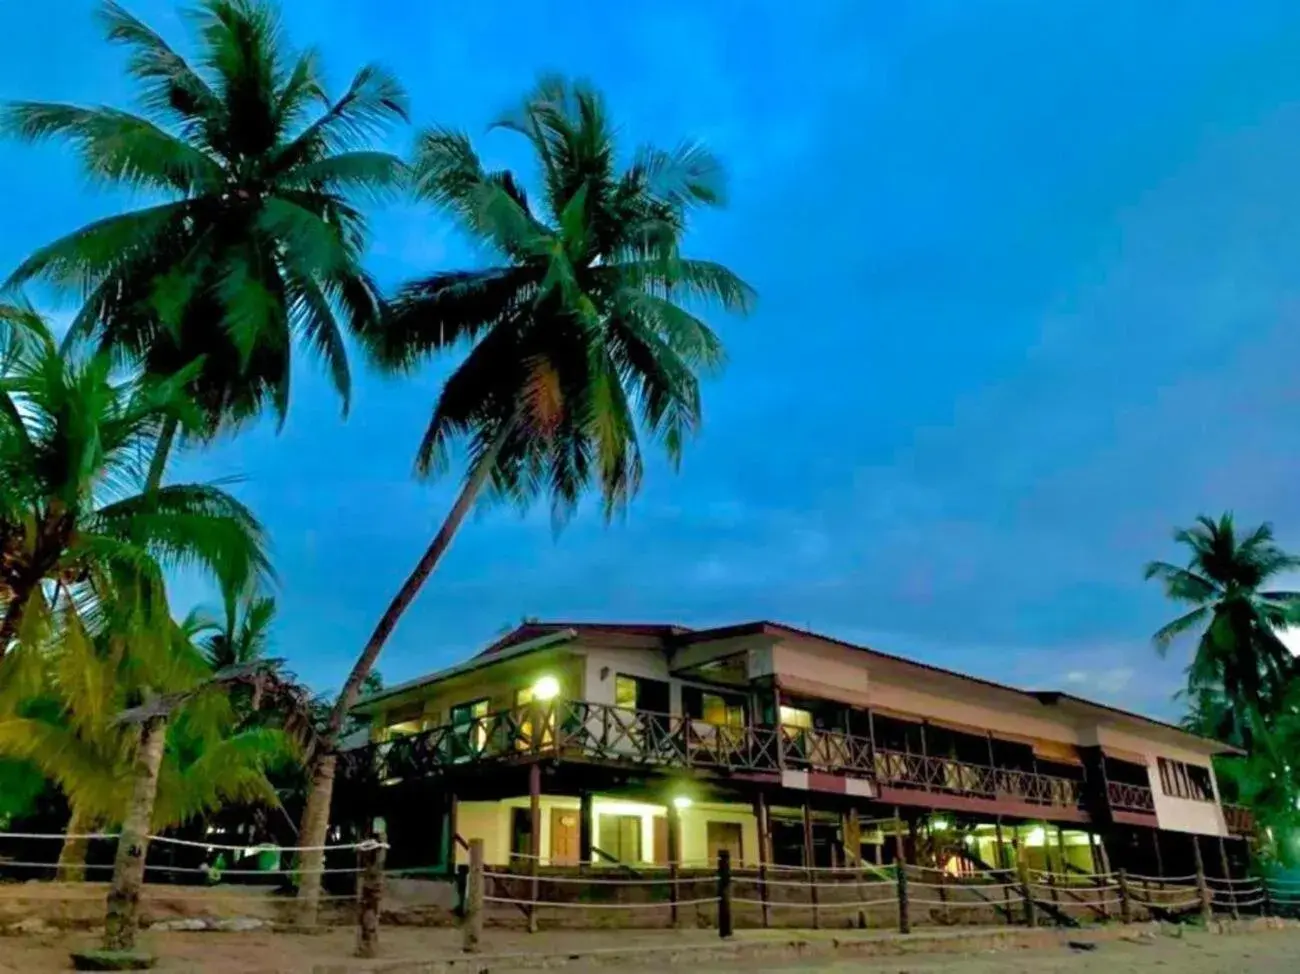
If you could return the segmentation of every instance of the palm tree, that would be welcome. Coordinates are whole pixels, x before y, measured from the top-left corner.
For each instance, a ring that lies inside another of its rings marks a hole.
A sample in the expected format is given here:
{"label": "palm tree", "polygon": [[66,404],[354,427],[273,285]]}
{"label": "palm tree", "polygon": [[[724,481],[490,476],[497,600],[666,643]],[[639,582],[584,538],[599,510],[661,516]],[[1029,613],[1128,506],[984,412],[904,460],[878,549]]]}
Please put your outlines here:
{"label": "palm tree", "polygon": [[[385,367],[410,371],[432,356],[460,346],[468,351],[444,385],[417,453],[417,470],[425,476],[444,470],[452,442],[466,443],[471,461],[461,491],[439,531],[378,622],[333,707],[326,737],[332,747],[358,692],[394,627],[440,560],[469,510],[484,491],[523,504],[548,494],[557,523],[564,521],[593,482],[601,495],[607,517],[624,508],[642,480],[641,436],[659,441],[674,464],[700,421],[699,373],[717,369],[724,359],[720,340],[695,311],[707,305],[745,312],[754,298],[749,287],[723,265],[684,257],[679,250],[692,210],[723,203],[722,168],[698,143],[684,143],[671,152],[644,146],[622,171],[616,166],[614,132],[599,94],[585,85],[545,77],[520,107],[496,124],[527,139],[539,163],[542,193],[534,204],[515,174],[485,171],[467,136],[444,129],[422,135],[414,167],[418,194],[457,220],[498,262],[484,269],[441,272],[406,285],[395,298],[391,315],[372,341],[371,352]],[[323,845],[333,776],[333,754],[325,747],[315,765],[301,832],[303,846]],[[302,889],[304,921],[311,922],[319,892],[319,853],[308,853]]]}
{"label": "palm tree", "polygon": [[17,636],[39,641],[38,631],[61,596],[83,605],[128,578],[162,592],[162,570],[191,564],[206,569],[225,586],[241,588],[268,571],[261,530],[251,512],[223,490],[210,484],[183,484],[137,493],[144,476],[142,457],[166,421],[188,425],[196,412],[183,390],[192,374],[189,370],[162,381],[145,378],[114,379],[111,361],[104,355],[61,354],[46,333],[20,353],[5,359],[0,377],[0,662]]}
{"label": "palm tree", "polygon": [[198,642],[210,666],[216,670],[262,660],[267,657],[271,640],[271,629],[276,613],[276,602],[273,597],[253,593],[238,597],[231,596],[226,599],[223,618],[219,620],[207,617],[202,611],[195,610],[187,621],[199,637]]}
{"label": "palm tree", "polygon": [[[88,635],[72,606],[65,607],[66,621],[42,658],[45,670],[41,693],[20,703],[13,713],[0,714],[0,756],[29,762],[61,788],[72,811],[58,863],[58,877],[66,882],[83,880],[88,843],[80,836],[123,820],[129,803],[135,732],[112,719],[142,693],[186,687],[211,675],[202,654],[183,627],[167,627],[173,634],[160,659],[148,652],[153,636],[138,616],[128,617],[126,625]],[[292,751],[285,736],[274,729],[241,727],[229,700],[218,693],[172,722],[162,762],[152,828],[155,833],[232,802],[278,804],[278,796],[266,777],[266,766]]]}
{"label": "palm tree", "polygon": [[[85,303],[71,330],[70,340],[88,340],[157,376],[170,376],[198,361],[185,384],[207,419],[198,436],[258,414],[269,405],[283,422],[289,400],[291,351],[296,341],[324,362],[347,409],[351,378],[339,316],[351,330],[372,327],[381,304],[372,281],[359,264],[367,227],[352,198],[387,191],[405,176],[401,161],[370,146],[407,112],[400,84],[377,66],[363,67],[340,98],[328,99],[315,51],[291,52],[272,7],[260,0],[204,0],[194,12],[200,51],[196,68],[173,51],[162,38],[115,3],[105,3],[101,16],[109,40],[130,49],[129,72],[138,84],[141,115],[113,108],[32,102],[11,102],[0,117],[4,131],[28,141],[61,139],[77,152],[92,180],[144,191],[150,205],[91,224],[34,252],[11,276],[10,285],[40,277],[79,294]],[[169,421],[161,431],[149,483],[158,485],[178,426]]]}
{"label": "palm tree", "polygon": [[1265,589],[1268,582],[1280,573],[1300,568],[1300,559],[1283,551],[1274,541],[1272,526],[1265,523],[1239,538],[1231,514],[1224,514],[1216,521],[1202,514],[1192,528],[1175,531],[1174,540],[1191,550],[1186,568],[1159,561],[1148,564],[1144,578],[1160,580],[1168,597],[1192,608],[1156,632],[1153,639],[1157,652],[1165,654],[1175,639],[1187,633],[1199,633],[1197,647],[1188,671],[1188,695],[1197,706],[1200,719],[1214,721],[1217,731],[1241,746],[1250,747],[1260,718],[1273,712],[1298,669],[1295,659],[1277,634],[1297,619],[1300,592]]}

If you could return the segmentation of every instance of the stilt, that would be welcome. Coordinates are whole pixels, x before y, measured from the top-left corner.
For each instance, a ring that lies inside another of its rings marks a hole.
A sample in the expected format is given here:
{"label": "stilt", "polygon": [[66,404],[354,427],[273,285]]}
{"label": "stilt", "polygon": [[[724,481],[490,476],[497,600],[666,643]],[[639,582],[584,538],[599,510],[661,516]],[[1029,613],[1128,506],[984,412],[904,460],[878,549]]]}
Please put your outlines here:
{"label": "stilt", "polygon": [[458,810],[459,800],[455,792],[449,792],[447,796],[447,807],[445,815],[444,860],[449,877],[457,874],[458,845]]}
{"label": "stilt", "polygon": [[767,879],[768,867],[771,857],[771,841],[768,809],[764,794],[760,791],[754,799],[754,812],[757,824],[758,839],[759,889],[763,928],[770,927],[771,911]]}
{"label": "stilt", "polygon": [[530,831],[529,838],[529,873],[531,877],[530,887],[531,891],[528,913],[528,931],[535,934],[537,927],[536,904],[539,898],[538,868],[541,853],[540,832],[540,821],[541,765],[535,762],[529,766]]}
{"label": "stilt", "polygon": [[1218,844],[1223,878],[1229,882],[1226,883],[1232,917],[1235,921],[1240,918],[1236,888],[1231,882],[1232,878],[1225,842],[1222,836],[1218,836]]}
{"label": "stilt", "polygon": [[[1009,858],[1005,847],[1002,816],[998,815],[995,820],[995,833],[997,848],[994,865],[996,869],[1008,870]],[[1011,917],[1010,902],[1011,895],[1009,885],[1009,875],[1005,874],[998,879],[1002,882],[1004,903],[1006,910],[1006,915],[1009,922]]]}
{"label": "stilt", "polygon": [[812,816],[810,804],[806,801],[802,805],[803,817],[804,863],[806,879],[809,885],[810,901],[812,908],[812,921],[814,930],[820,928],[819,894],[816,882],[813,833]]}
{"label": "stilt", "polygon": [[591,792],[584,791],[580,793],[579,828],[579,865],[584,870],[592,864],[593,830],[594,819],[593,810],[593,797]]}
{"label": "stilt", "polygon": [[670,924],[677,929],[681,921],[679,906],[680,840],[680,816],[678,808],[670,801],[667,807],[666,825],[667,829],[667,854],[669,862],[670,897]]}
{"label": "stilt", "polygon": [[[1156,865],[1156,874],[1163,879],[1165,872],[1159,837],[1159,829],[1151,829],[1151,835]],[[1163,891],[1164,885],[1162,880],[1161,887]]]}

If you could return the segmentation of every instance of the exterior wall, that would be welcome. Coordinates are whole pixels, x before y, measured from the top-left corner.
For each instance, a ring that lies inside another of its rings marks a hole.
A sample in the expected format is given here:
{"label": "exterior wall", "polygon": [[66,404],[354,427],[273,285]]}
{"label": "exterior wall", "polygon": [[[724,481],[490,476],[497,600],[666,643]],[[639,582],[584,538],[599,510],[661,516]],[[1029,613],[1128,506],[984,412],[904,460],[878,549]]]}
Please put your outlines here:
{"label": "exterior wall", "polygon": [[[640,649],[611,648],[591,648],[582,650],[585,654],[584,699],[590,702],[614,706],[616,676],[620,674],[658,680],[669,680],[668,664],[662,653]],[[674,713],[680,713],[680,685],[673,680],[671,689]]]}
{"label": "exterior wall", "polygon": [[742,828],[742,861],[732,865],[756,865],[759,859],[758,830],[757,820],[750,807],[738,804],[710,804],[690,807],[679,812],[681,828],[681,861],[689,865],[709,865],[712,859],[707,846],[707,822],[727,822],[740,824]]}
{"label": "exterior wall", "polygon": [[[1229,835],[1221,806],[1217,782],[1211,760],[1203,754],[1153,742],[1149,739],[1103,726],[1096,728],[1097,742],[1102,745],[1141,755],[1145,758],[1149,783],[1153,796],[1158,824],[1161,829],[1205,835],[1225,836]],[[1214,802],[1203,802],[1177,798],[1165,794],[1160,784],[1157,760],[1161,757],[1208,769],[1214,793]]]}

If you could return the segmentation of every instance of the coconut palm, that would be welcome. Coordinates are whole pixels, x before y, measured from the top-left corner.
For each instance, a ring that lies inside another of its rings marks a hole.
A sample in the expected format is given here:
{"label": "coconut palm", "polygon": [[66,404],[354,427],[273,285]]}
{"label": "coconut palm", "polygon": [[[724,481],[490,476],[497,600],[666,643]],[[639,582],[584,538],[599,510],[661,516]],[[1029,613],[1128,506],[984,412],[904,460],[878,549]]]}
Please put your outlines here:
{"label": "coconut palm", "polygon": [[[540,194],[532,200],[517,175],[485,170],[466,135],[440,128],[420,137],[414,168],[417,193],[456,220],[496,261],[486,268],[437,273],[402,287],[370,350],[385,367],[406,371],[451,348],[467,349],[438,398],[417,455],[417,470],[426,476],[444,471],[452,444],[464,444],[470,459],[463,486],[441,528],[382,616],[334,705],[329,730],[333,740],[389,635],[439,561],[469,510],[484,492],[524,504],[547,495],[557,524],[567,518],[589,486],[599,491],[607,517],[623,509],[642,481],[642,437],[658,441],[674,464],[700,421],[699,375],[722,365],[722,343],[697,313],[706,306],[744,312],[753,301],[750,287],[720,264],[684,257],[680,249],[693,210],[723,203],[722,167],[700,144],[684,143],[670,151],[643,146],[619,169],[613,129],[600,96],[587,85],[546,77],[521,105],[496,124],[527,139],[540,167]],[[304,846],[322,846],[333,772],[332,755],[322,751],[300,832]],[[316,854],[309,854],[302,890],[304,919],[310,919],[319,890]]]}
{"label": "coconut palm", "polygon": [[1193,528],[1177,530],[1173,539],[1190,551],[1186,568],[1160,561],[1149,563],[1144,577],[1159,579],[1170,599],[1191,607],[1186,613],[1158,630],[1152,639],[1158,652],[1165,654],[1176,639],[1191,632],[1197,635],[1197,646],[1188,670],[1188,695],[1203,713],[1200,718],[1214,720],[1218,734],[1249,748],[1261,716],[1274,713],[1297,669],[1296,661],[1277,633],[1295,621],[1300,604],[1300,593],[1266,588],[1271,578],[1300,566],[1300,559],[1284,551],[1274,541],[1272,526],[1266,523],[1239,537],[1231,513],[1216,521],[1202,514]]}
{"label": "coconut palm", "polygon": [[48,621],[52,605],[60,596],[82,603],[103,594],[112,583],[150,584],[161,594],[163,569],[193,565],[207,570],[225,586],[242,587],[268,570],[260,528],[250,511],[219,487],[208,484],[180,484],[138,493],[145,476],[142,460],[165,422],[193,423],[196,411],[183,390],[193,373],[185,371],[168,379],[116,378],[106,355],[62,354],[45,333],[42,340],[29,342],[26,351],[4,360],[0,383],[0,662],[17,637],[40,639],[37,627]]}
{"label": "coconut palm", "polygon": [[[190,633],[167,624],[170,642],[158,653],[155,636],[139,614],[130,615],[127,625],[110,628],[94,637],[85,631],[72,606],[65,607],[69,618],[43,656],[44,678],[41,694],[23,701],[12,714],[0,714],[0,755],[29,762],[60,787],[72,811],[58,863],[58,878],[69,882],[84,879],[87,842],[81,837],[104,826],[114,826],[124,819],[131,795],[135,731],[113,719],[143,693],[188,687],[212,674]],[[215,694],[173,721],[169,729],[151,825],[155,833],[230,803],[279,803],[265,772],[268,765],[291,752],[289,741],[278,730],[242,727],[226,695]]]}
{"label": "coconut palm", "polygon": [[271,639],[271,629],[276,613],[276,602],[273,597],[251,593],[241,597],[231,596],[226,599],[221,620],[209,617],[199,609],[192,613],[187,623],[197,633],[199,645],[213,671],[265,659],[268,655]]}
{"label": "coconut palm", "polygon": [[[367,229],[353,198],[385,191],[401,180],[405,169],[396,157],[370,148],[378,137],[407,113],[404,93],[394,78],[376,66],[364,67],[338,99],[327,98],[316,52],[290,50],[272,6],[260,0],[204,0],[194,12],[199,52],[194,66],[176,53],[162,38],[115,3],[105,3],[101,16],[109,40],[129,48],[128,70],[138,87],[140,115],[113,108],[34,102],[11,102],[0,117],[5,131],[27,141],[60,140],[76,151],[94,181],[144,191],[148,206],[98,221],[35,251],[11,276],[11,285],[39,277],[78,294],[86,303],[72,326],[71,340],[89,340],[157,376],[170,376],[197,361],[186,387],[207,416],[201,435],[256,415],[269,405],[283,422],[289,399],[292,347],[298,342],[323,361],[346,407],[351,381],[340,319],[352,330],[373,326],[380,305],[375,286],[359,264]],[[150,483],[159,483],[177,426],[167,422],[161,431]]]}

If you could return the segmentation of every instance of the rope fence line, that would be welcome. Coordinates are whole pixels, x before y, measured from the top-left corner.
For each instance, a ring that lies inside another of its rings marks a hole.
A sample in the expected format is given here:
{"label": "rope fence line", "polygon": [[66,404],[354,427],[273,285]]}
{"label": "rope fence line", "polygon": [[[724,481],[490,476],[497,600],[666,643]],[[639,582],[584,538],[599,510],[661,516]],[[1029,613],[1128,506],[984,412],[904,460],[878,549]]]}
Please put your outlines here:
{"label": "rope fence line", "polygon": [[599,909],[658,909],[716,903],[720,901],[718,897],[671,901],[660,901],[644,903],[608,903],[568,902],[533,900],[524,900],[500,897],[484,896],[482,902],[541,908]]}

